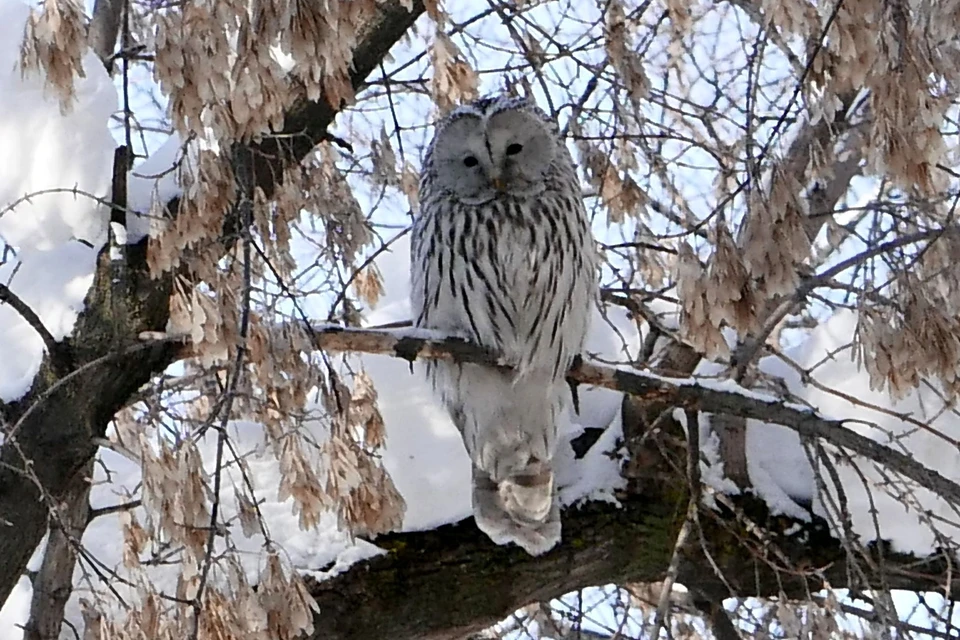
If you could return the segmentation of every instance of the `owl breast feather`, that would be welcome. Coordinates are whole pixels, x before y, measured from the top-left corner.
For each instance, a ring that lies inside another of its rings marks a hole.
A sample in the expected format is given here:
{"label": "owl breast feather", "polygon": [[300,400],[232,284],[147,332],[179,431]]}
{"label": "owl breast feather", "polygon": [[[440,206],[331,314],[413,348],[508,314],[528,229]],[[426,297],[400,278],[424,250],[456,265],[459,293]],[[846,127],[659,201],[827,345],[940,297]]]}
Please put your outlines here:
{"label": "owl breast feather", "polygon": [[414,257],[421,273],[414,272],[414,307],[418,296],[422,300],[417,319],[417,325],[455,333],[501,353],[508,362],[524,372],[548,373],[556,378],[583,345],[594,277],[590,253],[592,245],[581,204],[548,191],[535,199],[520,199],[507,196],[481,205],[465,205],[453,199],[425,199],[414,232]]}

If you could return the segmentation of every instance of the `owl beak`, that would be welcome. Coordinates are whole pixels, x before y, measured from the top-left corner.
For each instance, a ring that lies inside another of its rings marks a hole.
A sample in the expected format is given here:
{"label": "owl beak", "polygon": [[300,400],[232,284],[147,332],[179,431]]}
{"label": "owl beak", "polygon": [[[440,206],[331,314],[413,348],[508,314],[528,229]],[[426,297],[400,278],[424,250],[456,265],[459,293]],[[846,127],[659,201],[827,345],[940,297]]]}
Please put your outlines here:
{"label": "owl beak", "polygon": [[487,175],[489,182],[494,188],[496,191],[501,192],[504,190],[504,182],[499,167],[493,166],[488,171]]}

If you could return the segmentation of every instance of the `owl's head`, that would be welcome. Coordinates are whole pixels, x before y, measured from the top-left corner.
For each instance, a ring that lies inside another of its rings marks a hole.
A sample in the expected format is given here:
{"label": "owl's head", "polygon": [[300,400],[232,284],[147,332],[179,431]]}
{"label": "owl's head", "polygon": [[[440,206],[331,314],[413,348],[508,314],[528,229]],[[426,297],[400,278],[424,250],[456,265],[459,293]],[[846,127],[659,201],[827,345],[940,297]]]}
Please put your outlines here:
{"label": "owl's head", "polygon": [[455,196],[463,203],[474,205],[488,202],[504,194],[525,198],[536,196],[545,189],[544,178],[557,154],[560,143],[555,126],[528,100],[513,98],[485,98],[454,110],[440,125],[431,146],[430,170],[435,186]]}

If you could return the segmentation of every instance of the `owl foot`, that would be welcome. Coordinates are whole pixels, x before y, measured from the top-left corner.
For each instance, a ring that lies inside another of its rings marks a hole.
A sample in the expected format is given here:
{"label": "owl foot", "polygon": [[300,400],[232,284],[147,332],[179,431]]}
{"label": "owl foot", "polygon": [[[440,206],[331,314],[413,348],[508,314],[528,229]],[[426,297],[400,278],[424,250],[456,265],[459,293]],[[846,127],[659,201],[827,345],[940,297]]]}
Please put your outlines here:
{"label": "owl foot", "polygon": [[554,499],[554,475],[549,469],[543,469],[538,473],[530,475],[516,475],[502,481],[498,487],[499,496],[504,509],[519,523],[535,525],[546,520],[550,512]]}
{"label": "owl foot", "polygon": [[[550,492],[544,509],[542,495],[537,495],[534,500],[537,504],[536,510],[511,512],[504,503],[503,493],[512,494],[510,489],[505,491],[503,482],[499,487],[481,471],[474,469],[473,505],[475,520],[478,528],[499,545],[516,544],[532,555],[541,555],[555,546],[561,540],[561,524],[559,504],[552,494],[553,481],[551,472],[549,479]],[[516,482],[513,486],[522,490],[518,496],[514,495],[510,499],[519,502],[534,497],[523,493],[529,489]],[[535,520],[531,516],[540,516]]]}
{"label": "owl foot", "polygon": [[479,467],[485,470],[494,482],[502,483],[513,480],[519,477],[538,478],[544,473],[550,473],[550,465],[549,458],[553,456],[545,441],[539,442],[533,439],[521,438],[497,441],[483,448],[477,462]]}

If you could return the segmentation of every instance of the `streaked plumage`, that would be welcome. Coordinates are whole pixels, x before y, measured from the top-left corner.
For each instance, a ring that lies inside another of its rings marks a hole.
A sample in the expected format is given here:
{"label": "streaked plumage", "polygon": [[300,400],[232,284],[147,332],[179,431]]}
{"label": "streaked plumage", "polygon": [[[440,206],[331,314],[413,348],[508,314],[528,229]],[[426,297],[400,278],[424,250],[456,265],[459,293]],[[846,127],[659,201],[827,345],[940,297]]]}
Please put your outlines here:
{"label": "streaked plumage", "polygon": [[560,518],[552,467],[558,419],[571,397],[563,377],[572,359],[582,348],[596,291],[597,256],[572,159],[553,121],[533,104],[521,98],[488,97],[456,109],[438,124],[434,138],[424,157],[420,186],[420,212],[413,226],[411,302],[415,325],[459,336],[500,352],[516,369],[512,373],[474,365],[439,362],[428,365],[428,374],[462,435],[473,464],[473,502],[477,525],[497,543],[515,542],[534,555],[544,552],[560,541]]}

